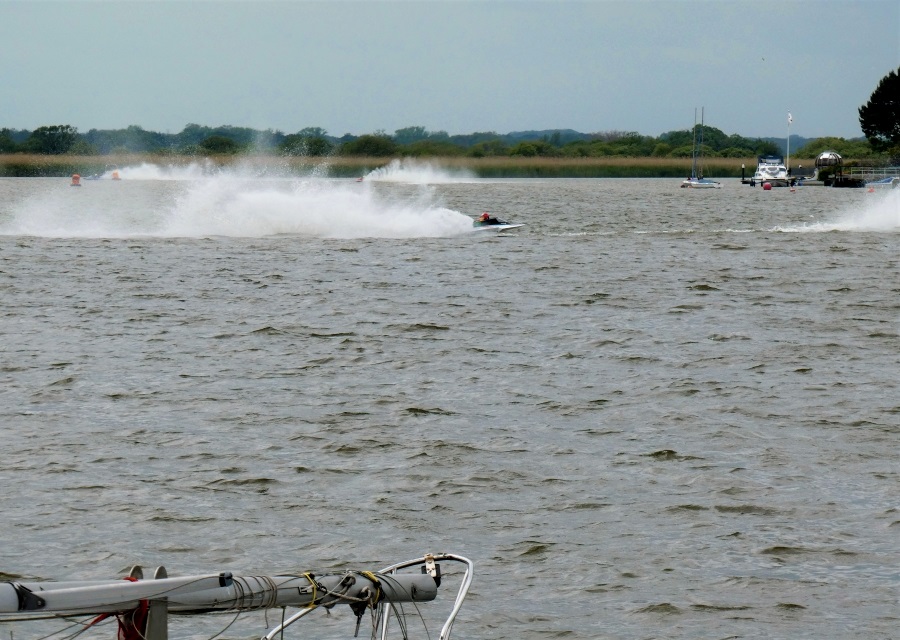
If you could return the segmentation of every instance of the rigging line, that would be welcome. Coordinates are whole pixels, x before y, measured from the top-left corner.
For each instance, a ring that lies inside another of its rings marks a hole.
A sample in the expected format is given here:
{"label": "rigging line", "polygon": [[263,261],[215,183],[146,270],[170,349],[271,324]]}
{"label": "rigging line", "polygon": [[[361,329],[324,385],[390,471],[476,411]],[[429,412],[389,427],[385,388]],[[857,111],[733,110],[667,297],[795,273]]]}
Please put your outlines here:
{"label": "rigging line", "polygon": [[377,631],[381,617],[381,609],[379,601],[382,592],[380,582],[373,572],[363,571],[358,573],[364,576],[373,582],[376,587],[375,593],[371,595],[368,599],[356,599],[360,602],[365,602],[366,606],[362,613],[357,616],[360,622],[366,609],[369,613],[371,629],[370,636],[374,640],[376,637]]}
{"label": "rigging line", "polygon": [[81,626],[81,628],[78,628],[67,635],[61,636],[62,640],[67,640],[67,639],[76,637],[80,634],[87,630],[87,628],[80,625],[73,625],[66,628],[55,631],[48,635],[38,639],[39,640],[44,640],[48,638],[56,636],[70,629]]}
{"label": "rigging line", "polygon": [[66,636],[63,636],[62,640],[67,640],[78,637],[79,635],[88,631],[90,627],[83,627]]}
{"label": "rigging line", "polygon": [[[145,634],[140,631],[139,626],[136,622],[136,616],[138,612],[138,609],[134,609],[122,615],[130,615],[131,619],[131,624],[138,636],[143,640],[147,640]],[[146,625],[148,621],[148,616],[149,610],[148,608],[145,612],[144,624],[146,630]]]}
{"label": "rigging line", "polygon": [[41,620],[62,619],[71,623],[67,626],[52,632],[42,637],[37,638],[34,640],[46,640],[74,628],[83,627],[77,631],[73,632],[67,636],[63,636],[63,638],[73,637],[85,631],[92,626],[85,621],[77,620],[72,620],[64,616],[53,615],[40,618],[29,618],[13,619],[10,621],[24,621]]}
{"label": "rigging line", "polygon": [[213,640],[221,635],[236,622],[241,615],[242,611],[238,610],[234,617],[225,627],[215,634],[206,640]]}
{"label": "rigging line", "polygon": [[[281,608],[281,622],[280,626],[284,624],[286,613],[287,607],[283,605],[279,608]],[[267,630],[270,626],[268,617],[269,611],[268,609],[264,611],[264,623]],[[282,627],[282,640],[283,638],[283,625]]]}
{"label": "rigging line", "polygon": [[263,608],[267,609],[272,608],[277,605],[278,587],[270,576],[261,576],[257,578],[265,584],[265,590],[264,595],[268,596],[267,600],[261,602],[258,608]]}
{"label": "rigging line", "polygon": [[[267,576],[254,576],[250,577],[242,577],[234,580],[232,584],[237,585],[236,591],[241,592],[235,596],[233,609],[248,610],[270,609],[275,606],[277,599],[277,588],[272,579]],[[254,587],[249,584],[252,579],[260,591],[255,592]],[[252,607],[253,601],[258,597],[260,603]]]}
{"label": "rigging line", "polygon": [[[302,574],[302,576],[307,578],[310,583],[313,590],[311,600],[309,604],[306,608],[314,608],[317,606],[316,601],[316,596],[318,588],[318,584],[313,577],[308,571],[307,573]],[[283,628],[282,633],[283,635]]]}
{"label": "rigging line", "polygon": [[348,583],[345,584],[347,576],[351,576],[353,572],[346,572],[338,586],[343,586],[342,591],[332,591],[323,585],[319,585],[323,592],[322,596],[323,600],[326,596],[330,596],[338,600],[349,600],[359,602],[365,601],[346,594],[351,589],[352,584]]}
{"label": "rigging line", "polygon": [[[87,631],[96,627],[110,624],[116,619],[115,615],[96,624],[89,622],[85,618],[85,621],[73,621],[73,623],[69,628],[81,626],[81,628],[62,638],[62,640],[67,640],[74,638]],[[55,635],[61,633],[67,629],[62,629],[50,635]],[[46,639],[51,636],[45,636]]]}
{"label": "rigging line", "polygon": [[[408,626],[405,620],[407,615],[403,610],[402,603],[388,603],[401,629],[403,636],[406,637],[408,633]],[[417,616],[422,623],[426,636],[430,639],[431,636],[425,619],[420,609],[415,601],[411,599],[410,603],[413,607]],[[403,590],[402,584],[390,575],[381,574],[381,578],[387,583],[391,583],[395,589]]]}
{"label": "rigging line", "polygon": [[[408,616],[403,609],[402,604],[396,603],[389,603],[391,611],[401,631],[402,637],[407,638],[409,631],[409,627],[406,620]],[[430,640],[431,636],[427,625],[418,607],[414,605],[419,618],[422,623],[427,638]]]}

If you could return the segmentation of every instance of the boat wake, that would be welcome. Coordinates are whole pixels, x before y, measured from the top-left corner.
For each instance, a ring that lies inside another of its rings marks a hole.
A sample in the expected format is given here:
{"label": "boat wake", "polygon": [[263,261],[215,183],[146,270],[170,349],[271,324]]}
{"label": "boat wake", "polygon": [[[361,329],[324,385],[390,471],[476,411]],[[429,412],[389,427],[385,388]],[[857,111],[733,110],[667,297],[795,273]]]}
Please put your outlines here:
{"label": "boat wake", "polygon": [[429,163],[413,160],[392,160],[388,165],[372,171],[363,177],[364,182],[391,182],[409,184],[443,184],[476,182],[478,178],[470,171],[462,169],[451,171]]}
{"label": "boat wake", "polygon": [[44,237],[105,238],[134,237],[235,237],[254,238],[283,235],[323,238],[397,238],[448,237],[472,232],[472,218],[440,205],[432,190],[423,189],[413,194],[363,188],[354,182],[316,178],[271,178],[245,177],[233,172],[221,172],[213,176],[203,175],[201,165],[177,170],[146,165],[120,170],[121,181],[99,180],[73,190],[64,181],[31,183],[39,189],[19,200],[0,205],[0,235],[22,235]]}
{"label": "boat wake", "polygon": [[244,237],[258,237],[284,234],[328,238],[403,238],[452,236],[471,231],[471,218],[460,213],[440,206],[433,201],[431,193],[422,193],[413,201],[395,201],[353,184],[315,179],[292,181],[282,185],[245,181],[215,179],[197,182],[177,199],[177,203],[166,222],[165,233],[178,236],[214,235]]}
{"label": "boat wake", "polygon": [[207,160],[198,162],[194,162],[184,165],[171,165],[163,166],[152,163],[143,163],[136,165],[125,166],[115,169],[108,169],[99,177],[103,179],[111,178],[114,170],[118,172],[121,179],[126,180],[194,180],[222,173],[218,166]]}
{"label": "boat wake", "polygon": [[881,231],[900,231],[900,188],[880,193],[867,194],[865,205],[860,208],[841,212],[834,221],[813,223],[789,227],[775,227],[775,231],[799,233],[807,233],[841,231],[848,232],[858,231],[862,232]]}

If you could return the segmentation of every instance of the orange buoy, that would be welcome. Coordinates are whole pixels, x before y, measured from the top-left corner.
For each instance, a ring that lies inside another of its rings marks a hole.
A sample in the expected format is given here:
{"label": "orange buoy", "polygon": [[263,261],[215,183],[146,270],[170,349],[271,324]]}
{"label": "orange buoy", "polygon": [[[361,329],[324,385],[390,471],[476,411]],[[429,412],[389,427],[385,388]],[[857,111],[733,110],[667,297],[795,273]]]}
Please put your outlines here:
{"label": "orange buoy", "polygon": [[114,170],[112,173],[111,179],[114,180],[120,180],[120,178],[118,170]]}
{"label": "orange buoy", "polygon": [[69,186],[81,186],[81,185],[80,181],[81,177],[78,173],[72,175],[71,180],[71,185]]}

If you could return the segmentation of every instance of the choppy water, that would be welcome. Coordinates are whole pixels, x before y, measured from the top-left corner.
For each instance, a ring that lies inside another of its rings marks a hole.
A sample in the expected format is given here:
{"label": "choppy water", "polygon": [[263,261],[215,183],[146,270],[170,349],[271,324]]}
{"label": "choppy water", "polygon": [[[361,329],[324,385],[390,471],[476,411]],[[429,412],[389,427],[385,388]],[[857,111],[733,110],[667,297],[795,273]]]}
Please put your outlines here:
{"label": "choppy water", "polygon": [[[431,551],[453,551],[476,561],[476,582],[454,630],[453,638],[895,638],[900,627],[900,388],[900,193],[806,187],[765,192],[729,181],[721,191],[684,191],[675,180],[485,181],[432,168],[395,167],[364,182],[220,176],[148,166],[122,168],[123,181],[98,180],[75,190],[59,179],[0,179],[0,421],[3,433],[0,572],[54,580],[114,577],[133,564],[166,565],[171,576],[216,571],[269,573],[350,566],[373,569]],[[353,614],[337,609],[291,629],[287,637],[350,638]],[[484,210],[527,226],[504,236],[469,232],[470,218]],[[172,637],[210,637],[229,622],[216,617],[203,623],[178,621]],[[224,637],[254,637],[266,628],[259,615],[229,628]],[[20,624],[14,637],[36,637]],[[90,637],[115,637],[109,626]]]}

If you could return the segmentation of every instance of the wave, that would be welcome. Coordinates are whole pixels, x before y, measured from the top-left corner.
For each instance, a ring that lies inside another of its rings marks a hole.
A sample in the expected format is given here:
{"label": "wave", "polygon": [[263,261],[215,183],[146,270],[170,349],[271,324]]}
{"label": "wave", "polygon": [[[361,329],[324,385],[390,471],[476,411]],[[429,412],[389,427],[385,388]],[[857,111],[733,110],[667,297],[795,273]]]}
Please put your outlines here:
{"label": "wave", "polygon": [[374,170],[365,175],[362,180],[366,182],[391,182],[411,184],[440,184],[476,182],[477,178],[471,171],[463,169],[450,170],[431,163],[407,159],[391,161],[388,165]]}
{"label": "wave", "polygon": [[835,220],[819,222],[787,227],[775,227],[775,231],[802,233],[808,233],[842,231],[843,232],[900,231],[900,188],[867,193],[865,203],[860,207],[840,212]]}
{"label": "wave", "polygon": [[0,235],[25,235],[43,237],[106,238],[131,237],[205,237],[218,236],[255,238],[282,235],[292,235],[322,238],[393,238],[448,237],[473,231],[471,217],[440,205],[433,191],[424,189],[413,196],[379,192],[352,181],[315,178],[270,178],[246,177],[234,170],[208,175],[201,165],[178,168],[144,165],[120,170],[121,181],[90,181],[75,190],[63,182],[30,182],[27,187],[36,189],[23,198],[0,209]]}
{"label": "wave", "polygon": [[124,166],[120,168],[114,167],[109,168],[99,177],[103,179],[112,178],[113,171],[117,171],[120,178],[124,180],[194,180],[222,173],[217,166],[208,160],[198,162],[192,162],[186,165],[160,165],[152,163],[143,163],[136,165]]}

